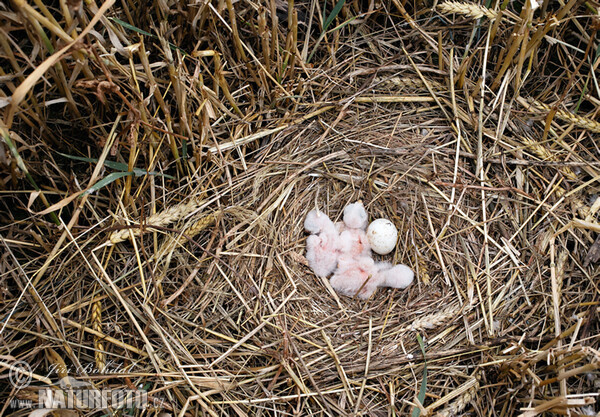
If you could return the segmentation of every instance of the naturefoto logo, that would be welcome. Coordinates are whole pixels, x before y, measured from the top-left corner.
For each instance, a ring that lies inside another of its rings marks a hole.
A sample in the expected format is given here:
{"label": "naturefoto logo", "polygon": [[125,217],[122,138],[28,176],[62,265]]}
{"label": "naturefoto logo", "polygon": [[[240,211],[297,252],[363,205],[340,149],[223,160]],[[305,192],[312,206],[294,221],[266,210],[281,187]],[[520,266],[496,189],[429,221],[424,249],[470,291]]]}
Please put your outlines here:
{"label": "naturefoto logo", "polygon": [[15,388],[20,389],[27,387],[31,382],[33,373],[31,368],[27,362],[23,361],[17,361],[10,365],[9,378],[10,382]]}
{"label": "naturefoto logo", "polygon": [[79,381],[74,378],[65,377],[58,381],[59,389],[46,388],[39,390],[39,402],[44,408],[61,409],[59,408],[74,409],[141,409],[148,407],[148,396],[146,391],[140,390],[118,389],[97,389],[90,383]]}
{"label": "naturefoto logo", "polygon": [[[11,401],[11,407],[16,408],[72,409],[84,410],[111,409],[144,409],[150,407],[160,408],[160,404],[149,404],[147,390],[95,388],[93,384],[70,377],[63,377],[54,384],[41,386],[31,384],[35,375],[30,365],[23,361],[18,361],[11,364],[9,370],[9,382],[18,390],[37,391],[37,403],[33,400],[24,400],[16,399]],[[49,381],[48,377],[38,377],[36,379]],[[31,399],[31,394],[26,396]]]}

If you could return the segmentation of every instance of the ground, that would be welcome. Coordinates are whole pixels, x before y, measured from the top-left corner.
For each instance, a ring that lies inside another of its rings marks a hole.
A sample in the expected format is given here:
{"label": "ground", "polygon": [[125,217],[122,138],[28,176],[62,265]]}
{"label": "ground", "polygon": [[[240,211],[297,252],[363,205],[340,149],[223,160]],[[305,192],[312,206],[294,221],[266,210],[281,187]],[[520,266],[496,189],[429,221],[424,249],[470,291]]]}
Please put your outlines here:
{"label": "ground", "polygon": [[[5,415],[25,415],[27,400],[37,404],[48,386],[62,399],[68,384],[85,391],[124,389],[146,394],[150,410],[83,404],[53,414],[216,415],[471,415],[475,416],[594,415],[598,412],[598,260],[600,253],[598,212],[598,81],[597,2],[538,3],[376,2],[173,2],[18,2],[0,6],[2,141],[0,145],[0,300],[1,304],[0,389]],[[411,266],[417,277],[407,290],[380,289],[367,301],[338,295],[306,266],[304,218],[315,207],[339,221],[345,205],[362,199],[372,219],[385,216],[400,230],[397,249],[382,259]]]}

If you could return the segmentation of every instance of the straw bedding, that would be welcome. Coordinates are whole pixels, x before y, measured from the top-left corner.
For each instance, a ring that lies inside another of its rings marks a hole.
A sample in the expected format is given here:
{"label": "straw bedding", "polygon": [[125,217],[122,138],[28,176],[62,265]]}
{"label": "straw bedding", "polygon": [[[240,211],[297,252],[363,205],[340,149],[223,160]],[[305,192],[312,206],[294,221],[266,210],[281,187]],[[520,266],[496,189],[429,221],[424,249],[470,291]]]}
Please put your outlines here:
{"label": "straw bedding", "polygon": [[[225,3],[189,5],[157,1],[144,14],[140,3],[63,5],[61,10],[16,2],[0,16],[10,29],[3,42],[5,79],[2,157],[0,299],[2,306],[0,370],[8,378],[10,363],[21,359],[33,367],[33,383],[21,390],[0,382],[6,414],[25,415],[31,411],[10,406],[11,398],[37,400],[38,387],[67,376],[105,388],[145,389],[158,407],[133,413],[185,415],[498,415],[596,415],[598,388],[598,230],[596,117],[598,90],[589,59],[595,60],[595,24],[585,6],[570,2],[545,11],[547,20],[526,6],[494,7],[448,2],[435,10],[423,3],[346,4],[338,11],[329,3],[326,12],[339,26],[321,39],[323,4]],[[340,296],[306,266],[303,221],[309,210],[319,208],[338,221],[346,204],[362,199],[371,217],[392,219],[400,231],[397,249],[383,259],[412,266],[417,278],[407,290],[380,289],[367,301]],[[68,42],[74,45],[36,78],[31,71]],[[76,38],[96,14],[98,22],[90,34]],[[50,33],[52,52],[39,33]],[[82,410],[104,416],[107,410]]]}

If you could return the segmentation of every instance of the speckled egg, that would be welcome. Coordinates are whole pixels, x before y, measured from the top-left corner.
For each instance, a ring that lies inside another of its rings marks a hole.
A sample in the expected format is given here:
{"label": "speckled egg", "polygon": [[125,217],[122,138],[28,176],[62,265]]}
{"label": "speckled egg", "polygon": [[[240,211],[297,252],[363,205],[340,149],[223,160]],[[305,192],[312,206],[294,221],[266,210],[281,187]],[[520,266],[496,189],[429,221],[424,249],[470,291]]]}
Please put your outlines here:
{"label": "speckled egg", "polygon": [[372,249],[376,254],[385,255],[393,251],[396,245],[398,236],[398,231],[392,222],[387,219],[380,218],[375,220],[369,224],[366,234]]}

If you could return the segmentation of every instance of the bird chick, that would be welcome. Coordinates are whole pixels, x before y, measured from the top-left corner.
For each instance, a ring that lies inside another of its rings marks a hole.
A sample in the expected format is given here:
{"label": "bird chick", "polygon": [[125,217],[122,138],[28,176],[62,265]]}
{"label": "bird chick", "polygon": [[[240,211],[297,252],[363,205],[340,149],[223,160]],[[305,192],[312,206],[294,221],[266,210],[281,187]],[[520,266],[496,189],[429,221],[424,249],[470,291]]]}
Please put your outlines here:
{"label": "bird chick", "polygon": [[372,257],[370,244],[366,234],[366,229],[368,222],[368,216],[361,201],[349,205],[344,209],[343,222],[338,222],[334,224],[326,214],[318,210],[313,210],[308,213],[304,223],[305,229],[311,233],[306,242],[307,248],[306,258],[310,267],[318,277],[326,277],[332,273],[330,283],[335,290],[344,295],[352,297],[357,296],[362,299],[368,299],[379,287],[407,288],[415,277],[413,271],[405,265],[392,266],[390,262],[383,262],[375,263]]}
{"label": "bird chick", "polygon": [[407,288],[415,277],[413,271],[405,265],[399,265],[393,266],[388,262],[383,262],[375,263],[370,256],[362,256],[356,257],[349,255],[343,254],[338,257],[338,266],[334,274],[330,280],[330,283],[335,290],[344,295],[352,297],[357,296],[362,299],[368,299],[376,291],[377,287]]}
{"label": "bird chick", "polygon": [[355,256],[370,256],[371,247],[366,235],[365,229],[368,223],[368,216],[362,202],[358,201],[345,207],[343,214],[343,223],[338,222],[336,225],[340,234],[340,253]]}
{"label": "bird chick", "polygon": [[307,239],[306,245],[307,249],[306,257],[310,267],[317,276],[321,277],[325,277],[332,273],[337,267],[339,251],[339,234],[334,224],[326,214],[317,210],[313,210],[307,214],[304,224],[305,229],[312,233]]}
{"label": "bird chick", "polygon": [[402,289],[407,288],[412,282],[414,278],[414,273],[408,266],[401,264],[393,266],[388,262],[381,262],[377,264],[380,286],[383,287],[388,287]]}
{"label": "bird chick", "polygon": [[344,222],[343,221],[339,221],[334,223],[335,226],[337,231],[341,234],[345,229],[346,231],[346,226]]}
{"label": "bird chick", "polygon": [[335,226],[331,220],[326,214],[319,210],[315,209],[316,210],[312,210],[308,213],[304,223],[304,229],[312,234],[319,234],[323,231],[327,231],[333,229],[335,230]]}
{"label": "bird chick", "polygon": [[338,261],[338,266],[330,281],[331,286],[337,291],[342,294],[350,297],[357,296],[362,299],[368,299],[380,284],[383,276],[379,274],[379,270],[370,256],[362,256],[356,257],[344,254],[339,256]]}
{"label": "bird chick", "polygon": [[358,202],[350,204],[344,208],[343,217],[344,224],[351,229],[358,229],[365,230],[367,226],[368,222],[368,216],[363,204],[362,201],[358,201]]}
{"label": "bird chick", "polygon": [[344,254],[355,256],[371,256],[371,246],[364,230],[358,229],[346,229],[340,233],[340,252]]}

